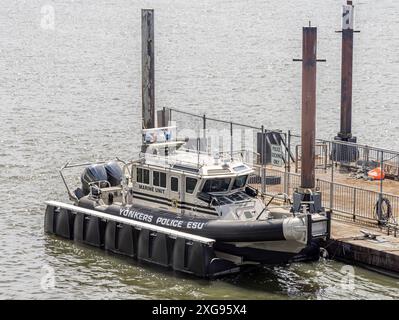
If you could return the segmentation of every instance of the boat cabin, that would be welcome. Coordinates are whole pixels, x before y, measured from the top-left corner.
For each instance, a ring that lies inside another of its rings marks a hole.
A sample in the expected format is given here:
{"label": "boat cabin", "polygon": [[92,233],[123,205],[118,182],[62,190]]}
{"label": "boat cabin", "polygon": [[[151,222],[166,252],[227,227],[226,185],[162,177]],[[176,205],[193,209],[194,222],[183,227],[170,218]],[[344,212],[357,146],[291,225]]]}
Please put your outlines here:
{"label": "boat cabin", "polygon": [[145,153],[141,155],[140,161],[133,162],[130,169],[131,176],[129,184],[131,188],[134,202],[149,206],[173,211],[179,214],[189,213],[196,216],[218,217],[240,219],[240,215],[246,220],[256,217],[264,208],[264,204],[258,198],[255,190],[247,185],[249,175],[253,173],[253,169],[241,161],[226,159],[220,159],[219,154],[213,157],[208,154],[201,153],[197,151],[183,148],[181,144],[168,141],[167,144],[159,143],[149,145]]}

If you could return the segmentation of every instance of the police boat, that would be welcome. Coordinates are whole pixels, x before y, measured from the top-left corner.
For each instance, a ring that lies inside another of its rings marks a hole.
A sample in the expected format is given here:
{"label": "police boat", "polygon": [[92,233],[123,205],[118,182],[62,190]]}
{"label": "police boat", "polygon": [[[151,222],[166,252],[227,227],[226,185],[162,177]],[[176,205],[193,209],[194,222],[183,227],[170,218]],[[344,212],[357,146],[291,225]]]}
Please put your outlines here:
{"label": "police boat", "polygon": [[[321,208],[320,212],[310,214],[306,209],[296,212],[290,207],[273,207],[265,204],[264,196],[250,183],[256,171],[241,158],[201,152],[187,147],[186,140],[177,139],[176,126],[143,130],[143,149],[137,159],[126,162],[119,159],[108,162],[75,165],[67,164],[60,171],[70,199],[70,204],[54,201],[47,201],[44,227],[46,232],[146,261],[201,276],[209,276],[239,271],[242,266],[257,264],[276,264],[315,259],[319,257],[318,241],[330,237],[330,216]],[[81,185],[73,191],[66,182],[64,170],[82,166]]]}

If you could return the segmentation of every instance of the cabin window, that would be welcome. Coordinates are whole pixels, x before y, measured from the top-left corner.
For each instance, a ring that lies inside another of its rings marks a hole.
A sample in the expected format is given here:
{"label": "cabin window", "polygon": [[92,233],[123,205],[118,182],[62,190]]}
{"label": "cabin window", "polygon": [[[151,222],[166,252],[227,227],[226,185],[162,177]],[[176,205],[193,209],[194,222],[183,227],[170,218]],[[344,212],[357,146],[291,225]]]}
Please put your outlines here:
{"label": "cabin window", "polygon": [[218,178],[214,179],[207,179],[203,187],[202,192],[223,192],[228,190],[231,180],[230,178]]}
{"label": "cabin window", "polygon": [[176,177],[171,177],[171,191],[177,192],[179,191],[178,178]]}
{"label": "cabin window", "polygon": [[157,171],[153,171],[153,186],[158,186],[164,188],[166,188],[166,173]]}
{"label": "cabin window", "polygon": [[147,184],[149,184],[149,170],[140,168],[137,168],[137,182]]}
{"label": "cabin window", "polygon": [[243,175],[245,176],[239,176],[235,178],[234,183],[232,189],[235,189],[244,187],[246,183],[248,175]]}
{"label": "cabin window", "polygon": [[189,177],[186,177],[186,193],[188,193],[192,194],[194,191],[197,183],[197,179]]}

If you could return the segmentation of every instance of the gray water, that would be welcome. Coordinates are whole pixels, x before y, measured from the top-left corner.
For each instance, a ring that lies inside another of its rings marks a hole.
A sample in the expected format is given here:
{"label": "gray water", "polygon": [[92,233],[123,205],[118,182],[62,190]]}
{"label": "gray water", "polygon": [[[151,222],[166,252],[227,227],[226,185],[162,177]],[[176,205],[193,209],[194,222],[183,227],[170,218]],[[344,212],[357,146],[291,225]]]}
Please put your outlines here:
{"label": "gray water", "polygon": [[[301,27],[311,22],[318,27],[318,56],[328,61],[318,66],[318,136],[329,138],[338,131],[340,83],[340,36],[333,31],[340,29],[340,0],[306,1],[181,0],[139,1],[124,0],[3,1],[0,13],[0,120],[0,192],[2,200],[0,226],[0,298],[58,299],[131,298],[201,299],[206,298],[287,299],[340,299],[399,298],[398,281],[355,267],[354,291],[349,289],[342,282],[342,264],[327,260],[254,271],[209,282],[148,266],[43,234],[44,200],[66,200],[65,191],[57,171],[68,159],[75,162],[118,157],[125,159],[134,158],[139,139],[141,75],[140,8],[155,8],[156,52],[156,103],[158,107],[168,106],[227,119],[271,127],[299,131],[301,65],[291,61],[301,55]],[[399,2],[392,0],[356,1],[356,27],[362,32],[355,35],[354,97],[354,131],[360,142],[398,149],[399,103],[399,19]],[[41,9],[48,4],[56,11],[54,28],[43,28]],[[41,285],[49,270],[54,270],[54,287]]]}

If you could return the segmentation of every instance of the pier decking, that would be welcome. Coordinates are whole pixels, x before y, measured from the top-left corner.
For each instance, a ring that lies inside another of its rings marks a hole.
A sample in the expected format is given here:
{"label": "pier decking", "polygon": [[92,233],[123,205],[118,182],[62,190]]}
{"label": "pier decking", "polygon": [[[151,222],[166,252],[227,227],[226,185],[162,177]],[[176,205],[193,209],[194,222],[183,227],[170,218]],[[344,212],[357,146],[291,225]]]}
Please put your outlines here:
{"label": "pier decking", "polygon": [[355,264],[383,274],[399,278],[399,238],[381,233],[377,228],[365,228],[356,224],[346,223],[334,220],[332,223],[332,234],[331,238],[326,245],[327,250],[331,259],[335,259],[347,263]]}

